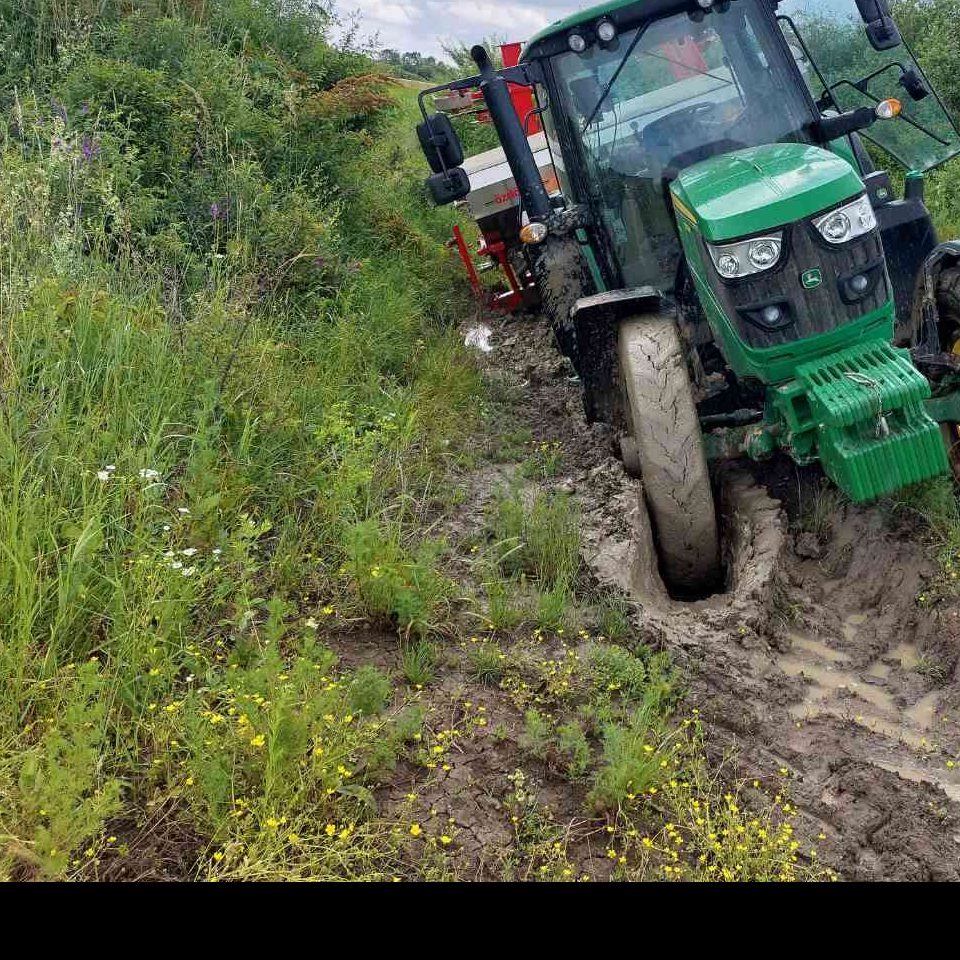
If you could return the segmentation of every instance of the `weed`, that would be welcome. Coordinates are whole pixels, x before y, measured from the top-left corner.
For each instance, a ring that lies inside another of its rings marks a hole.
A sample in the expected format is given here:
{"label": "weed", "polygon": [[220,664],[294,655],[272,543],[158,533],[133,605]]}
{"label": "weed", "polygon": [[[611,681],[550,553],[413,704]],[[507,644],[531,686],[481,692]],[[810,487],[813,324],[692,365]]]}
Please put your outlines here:
{"label": "weed", "polygon": [[506,725],[501,722],[494,727],[491,732],[494,742],[499,744],[507,742],[510,738],[510,734]]}
{"label": "weed", "polygon": [[383,86],[366,61],[326,44],[327,14],[276,0],[127,4],[106,0],[0,2],[5,112],[0,147],[0,294],[4,318],[4,417],[0,425],[0,620],[6,625],[0,658],[6,693],[0,700],[0,815],[5,831],[0,874],[66,878],[97,871],[108,822],[146,820],[145,807],[171,809],[202,852],[182,869],[214,878],[378,876],[397,847],[373,817],[371,789],[418,732],[418,714],[392,702],[389,678],[372,667],[344,673],[316,636],[342,619],[375,618],[419,638],[444,628],[451,594],[423,516],[436,477],[478,415],[479,377],[447,320],[466,303],[444,245],[453,215],[424,205],[415,153],[416,94]]}
{"label": "weed", "polygon": [[505,800],[505,805],[510,811],[515,834],[514,850],[504,857],[501,867],[504,881],[525,880],[568,881],[574,879],[574,872],[567,858],[563,832],[546,807],[539,802],[538,795],[539,784],[520,768],[507,776],[512,788]]}
{"label": "weed", "polygon": [[579,722],[574,720],[557,726],[557,747],[566,764],[566,772],[573,779],[579,779],[588,771],[592,757],[590,745],[583,729]]}
{"label": "weed", "polygon": [[433,681],[439,657],[438,647],[432,642],[421,640],[411,643],[404,644],[401,653],[401,670],[406,680],[415,687],[425,687]]}
{"label": "weed", "polygon": [[553,479],[559,475],[562,461],[561,448],[559,441],[555,441],[551,443],[541,442],[532,456],[522,461],[518,471],[519,475],[525,479],[546,480]]}
{"label": "weed", "polygon": [[371,617],[394,618],[402,631],[424,635],[436,629],[446,600],[450,596],[451,584],[436,571],[437,544],[421,544],[416,555],[412,556],[405,550],[396,531],[388,532],[379,524],[371,520],[353,525],[347,531],[348,568],[365,613]]}
{"label": "weed", "polygon": [[495,630],[509,630],[517,626],[527,618],[528,598],[523,594],[522,584],[512,579],[504,579],[493,573],[483,584],[487,599],[485,618],[490,627]]}
{"label": "weed", "polygon": [[504,674],[506,658],[497,644],[492,641],[484,640],[471,647],[468,657],[469,668],[472,676],[481,683],[492,685],[497,684]]}
{"label": "weed", "polygon": [[551,588],[539,591],[536,597],[536,625],[543,630],[558,631],[572,630],[575,625],[575,607],[571,589],[568,583],[564,581],[558,581]]}
{"label": "weed", "polygon": [[934,657],[924,655],[919,658],[914,668],[915,672],[936,684],[941,684],[946,681],[948,674],[942,662]]}
{"label": "weed", "polygon": [[524,732],[521,738],[521,746],[539,760],[546,760],[553,740],[553,729],[552,724],[546,716],[536,709],[528,709],[524,716]]}
{"label": "weed", "polygon": [[630,605],[623,597],[617,596],[613,597],[604,597],[598,606],[595,614],[600,635],[605,637],[614,642],[621,641],[627,638],[631,634]]}
{"label": "weed", "polygon": [[797,520],[797,527],[800,531],[812,534],[819,542],[824,543],[829,539],[836,513],[844,501],[843,494],[834,486],[824,480],[807,500],[801,504],[800,514]]}
{"label": "weed", "polygon": [[534,577],[546,588],[571,583],[580,567],[580,549],[579,517],[567,495],[538,493],[528,508],[519,492],[497,499],[489,521],[492,534],[501,551],[500,564],[508,576],[524,572]]}
{"label": "weed", "polygon": [[803,850],[793,825],[797,812],[787,793],[788,768],[782,768],[774,791],[766,791],[759,780],[725,783],[723,766],[713,766],[706,761],[702,726],[696,717],[684,721],[669,743],[661,745],[665,774],[658,787],[648,789],[648,796],[653,794],[666,824],[653,836],[640,836],[635,829],[626,829],[626,848],[619,859],[626,864],[635,852],[637,863],[636,873],[625,870],[625,876],[696,881],[760,881],[837,880],[835,872],[819,865],[815,845]]}
{"label": "weed", "polygon": [[642,705],[656,714],[664,714],[673,694],[674,682],[668,659],[663,654],[651,654],[644,652],[644,656],[639,656],[619,646],[604,643],[594,642],[588,645],[584,655],[587,674],[593,686],[595,702],[606,703],[614,699],[628,706]]}
{"label": "weed", "polygon": [[602,759],[587,800],[598,810],[614,810],[622,804],[657,787],[664,778],[667,763],[661,753],[662,736],[660,730],[660,719],[649,706],[636,709],[625,724],[607,722],[602,731]]}
{"label": "weed", "polygon": [[392,695],[392,686],[388,677],[378,668],[372,665],[366,664],[358,668],[352,679],[348,688],[348,703],[351,709],[366,716],[372,716],[382,712]]}
{"label": "weed", "polygon": [[500,432],[498,431],[492,439],[492,448],[489,456],[495,463],[511,463],[521,460],[524,456],[526,449],[532,442],[532,432],[526,428],[519,428]]}

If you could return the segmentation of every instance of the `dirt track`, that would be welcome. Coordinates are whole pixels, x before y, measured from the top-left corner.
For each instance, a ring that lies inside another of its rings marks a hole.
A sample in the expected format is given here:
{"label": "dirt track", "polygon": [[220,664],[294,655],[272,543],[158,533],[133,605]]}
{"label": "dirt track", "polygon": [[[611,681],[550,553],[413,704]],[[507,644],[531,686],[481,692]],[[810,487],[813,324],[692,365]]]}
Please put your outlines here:
{"label": "dirt track", "polygon": [[[719,753],[734,747],[744,776],[770,775],[786,766],[794,779],[793,792],[810,835],[826,835],[821,854],[847,879],[960,879],[960,766],[952,766],[960,751],[960,606],[955,599],[931,604],[921,599],[935,568],[921,528],[887,505],[854,508],[822,494],[815,471],[803,475],[785,463],[753,474],[733,471],[722,478],[728,561],[728,592],[697,603],[678,603],[668,598],[657,578],[644,511],[637,509],[639,489],[611,455],[611,440],[602,426],[588,426],[583,418],[578,387],[543,323],[525,319],[494,322],[486,372],[513,396],[512,410],[538,441],[563,443],[564,475],[554,482],[573,493],[582,511],[585,558],[597,579],[626,589],[636,603],[635,622],[644,640],[670,651],[687,672],[690,699],[710,723],[712,744]],[[798,516],[816,512],[815,530],[798,530]],[[482,498],[489,483],[476,484],[476,497]]]}

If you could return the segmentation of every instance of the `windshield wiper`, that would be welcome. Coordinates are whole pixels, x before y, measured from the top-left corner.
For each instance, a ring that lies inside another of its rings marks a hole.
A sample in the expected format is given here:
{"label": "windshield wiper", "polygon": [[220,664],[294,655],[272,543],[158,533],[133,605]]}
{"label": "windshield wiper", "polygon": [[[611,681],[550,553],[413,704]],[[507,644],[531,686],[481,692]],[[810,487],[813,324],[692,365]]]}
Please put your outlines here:
{"label": "windshield wiper", "polygon": [[651,20],[639,27],[636,34],[624,54],[614,73],[604,87],[598,100],[584,124],[581,133],[585,133],[590,126],[619,76],[637,45],[653,21]]}

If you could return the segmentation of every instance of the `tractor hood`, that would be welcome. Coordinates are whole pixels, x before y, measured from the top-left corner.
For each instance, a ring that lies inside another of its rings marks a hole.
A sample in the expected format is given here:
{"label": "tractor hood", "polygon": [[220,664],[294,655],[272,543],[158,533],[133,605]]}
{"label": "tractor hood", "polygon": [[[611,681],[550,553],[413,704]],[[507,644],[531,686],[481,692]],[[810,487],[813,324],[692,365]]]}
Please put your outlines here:
{"label": "tractor hood", "polygon": [[671,189],[678,214],[694,221],[704,238],[714,243],[757,234],[810,216],[863,192],[861,179],[847,161],[826,150],[805,144],[781,143],[750,148],[710,158],[684,169],[672,184]]}

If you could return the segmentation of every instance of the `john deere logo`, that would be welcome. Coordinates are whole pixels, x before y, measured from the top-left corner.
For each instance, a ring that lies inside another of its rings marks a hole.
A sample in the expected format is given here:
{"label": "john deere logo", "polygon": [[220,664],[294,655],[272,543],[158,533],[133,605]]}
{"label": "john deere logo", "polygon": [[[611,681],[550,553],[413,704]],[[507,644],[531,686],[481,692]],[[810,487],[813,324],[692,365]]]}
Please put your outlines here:
{"label": "john deere logo", "polygon": [[804,288],[809,289],[817,288],[822,282],[822,275],[820,269],[814,268],[804,272],[801,276],[801,281]]}

